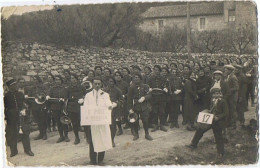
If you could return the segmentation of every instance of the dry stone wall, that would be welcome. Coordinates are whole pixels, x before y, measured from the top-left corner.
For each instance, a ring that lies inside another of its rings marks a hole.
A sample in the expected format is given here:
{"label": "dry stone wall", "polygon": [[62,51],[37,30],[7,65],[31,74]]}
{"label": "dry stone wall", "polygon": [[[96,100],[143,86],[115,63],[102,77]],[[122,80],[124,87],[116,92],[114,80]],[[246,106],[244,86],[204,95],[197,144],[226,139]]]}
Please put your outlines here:
{"label": "dry stone wall", "polygon": [[128,66],[135,64],[142,66],[149,64],[161,63],[167,63],[169,59],[174,57],[177,55],[174,53],[153,53],[144,51],[140,51],[125,49],[100,48],[92,47],[79,47],[63,46],[63,47],[51,45],[35,43],[10,42],[2,46],[2,56],[3,74],[4,78],[15,77],[23,76],[27,81],[32,76],[37,74],[43,77],[48,71],[55,75],[56,74],[63,74],[64,70],[67,69],[72,72],[77,73],[81,72],[89,68],[90,69],[94,68],[95,65],[100,64],[106,67],[114,68],[118,68],[124,66],[130,67]]}

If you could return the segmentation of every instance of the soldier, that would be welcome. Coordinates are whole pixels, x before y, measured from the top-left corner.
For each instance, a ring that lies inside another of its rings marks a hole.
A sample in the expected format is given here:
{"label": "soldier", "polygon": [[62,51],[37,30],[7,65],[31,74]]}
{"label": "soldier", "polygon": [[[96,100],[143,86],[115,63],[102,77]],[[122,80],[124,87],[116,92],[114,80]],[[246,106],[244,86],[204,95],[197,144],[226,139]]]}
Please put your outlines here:
{"label": "soldier", "polygon": [[[128,115],[126,103],[127,97],[128,92],[129,84],[128,84],[124,81],[122,80],[123,76],[121,73],[122,72],[116,71],[115,74],[116,85],[121,91],[122,92],[124,101],[123,106],[122,113],[123,119],[127,126],[129,124],[127,118]],[[117,133],[118,136],[123,134],[123,132],[121,126],[122,123],[119,120],[117,124],[117,125],[119,129],[119,131]]]}
{"label": "soldier", "polygon": [[116,127],[117,125],[122,132],[121,124],[122,112],[123,98],[123,96],[121,91],[116,85],[115,87],[116,82],[114,78],[113,77],[109,77],[109,81],[108,79],[109,84],[105,91],[106,92],[109,94],[110,100],[112,103],[116,103],[117,105],[112,111],[112,118],[111,116],[112,122],[110,126],[111,130],[111,134],[113,147],[115,147],[114,138],[116,134],[117,127],[116,129]]}
{"label": "soldier", "polygon": [[159,89],[159,90],[158,94],[154,94],[156,93],[152,91],[152,97],[151,101],[152,105],[152,115],[154,127],[155,128],[151,131],[153,132],[158,130],[159,129],[158,122],[158,117],[160,121],[160,128],[161,130],[166,132],[168,130],[162,125],[165,123],[165,119],[164,115],[166,102],[166,92],[168,92],[168,90],[166,87],[166,82],[165,78],[160,75],[161,69],[162,68],[158,65],[155,65],[154,68],[154,74],[150,77],[148,81],[148,85],[150,86],[151,90],[154,89]]}
{"label": "soldier", "polygon": [[66,109],[69,114],[70,119],[71,118],[75,139],[74,143],[76,146],[79,142],[80,143],[79,135],[78,133],[80,129],[80,106],[82,105],[84,96],[85,96],[85,91],[84,87],[80,85],[80,83],[76,74],[71,74],[71,84],[69,88],[67,89],[66,98],[67,100],[68,98],[67,108],[68,109]]}
{"label": "soldier", "polygon": [[129,113],[136,113],[138,117],[136,121],[132,124],[131,125],[131,129],[133,133],[134,137],[133,139],[134,141],[138,139],[139,137],[138,131],[139,123],[139,114],[143,123],[143,127],[145,132],[145,138],[148,140],[153,140],[151,136],[150,137],[148,129],[149,125],[148,124],[149,114],[151,111],[151,105],[149,101],[147,100],[151,99],[151,94],[147,93],[149,92],[149,86],[142,83],[142,76],[139,74],[135,74],[133,80],[133,85],[131,85],[128,91],[127,106]]}
{"label": "soldier", "polygon": [[[66,94],[66,89],[62,86],[63,82],[63,80],[61,76],[55,76],[55,83],[54,87],[51,88],[49,95],[48,100],[50,104],[50,109],[53,116],[57,122],[58,130],[60,136],[58,140],[55,142],[59,143],[63,141],[68,142],[70,141],[68,137],[68,125],[65,125],[61,123],[60,118],[64,115],[63,113]],[[50,99],[51,98],[53,99]]]}
{"label": "soldier", "polygon": [[108,86],[109,85],[108,82],[109,77],[110,79],[111,73],[111,69],[109,68],[104,68],[104,73],[102,77],[103,85],[104,88]]}
{"label": "soldier", "polygon": [[[38,124],[39,134],[36,138],[33,139],[37,140],[41,139],[46,140],[47,138],[47,132],[46,134],[47,126],[47,106],[46,108],[47,102],[45,101],[46,99],[46,88],[44,88],[43,83],[43,82],[39,76],[38,75],[34,76],[34,81],[35,79],[34,85],[30,90],[28,94],[29,95],[25,95],[26,100],[28,98],[28,101],[30,107],[32,111],[33,116]],[[32,97],[33,98],[30,98],[28,97]]]}
{"label": "soldier", "polygon": [[[170,72],[166,66],[162,68],[162,72],[161,75],[165,78],[166,82],[166,85],[169,90],[166,94],[166,104],[164,116],[165,117],[164,121],[165,121],[164,125],[166,126],[170,126],[169,125],[167,122],[167,118],[168,120],[169,113],[171,113],[173,109],[172,108],[171,103],[172,105],[172,89],[174,89],[170,86],[173,86],[173,79],[171,74],[170,73]],[[169,117],[169,122],[171,122],[170,119]]]}
{"label": "soldier", "polygon": [[95,77],[100,77],[102,80],[102,67],[100,66],[95,66],[94,71],[95,69]]}
{"label": "soldier", "polygon": [[127,67],[123,67],[122,70],[123,79],[126,83],[130,85],[130,83],[132,80],[131,76],[130,75],[130,71]]}
{"label": "soldier", "polygon": [[150,78],[152,73],[152,69],[148,66],[147,65],[144,69],[143,81],[145,85],[146,84],[148,83],[148,79]]}
{"label": "soldier", "polygon": [[4,98],[4,105],[5,107],[4,112],[5,116],[6,132],[6,138],[7,144],[10,146],[11,152],[10,158],[18,154],[17,145],[17,138],[18,130],[21,135],[22,142],[24,150],[25,153],[30,156],[34,156],[34,154],[31,150],[29,135],[30,133],[30,117],[29,110],[25,110],[25,101],[23,93],[18,91],[17,85],[15,79],[11,79],[6,82],[9,90],[5,95]]}

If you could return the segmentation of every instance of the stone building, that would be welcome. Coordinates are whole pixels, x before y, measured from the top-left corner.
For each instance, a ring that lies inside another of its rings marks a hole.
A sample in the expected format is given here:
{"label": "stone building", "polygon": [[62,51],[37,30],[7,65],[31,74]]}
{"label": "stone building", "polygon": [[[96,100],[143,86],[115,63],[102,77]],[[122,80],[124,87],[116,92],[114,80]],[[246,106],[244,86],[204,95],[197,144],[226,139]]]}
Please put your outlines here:
{"label": "stone building", "polygon": [[[191,31],[218,30],[224,29],[230,26],[236,26],[246,24],[250,24],[257,25],[256,6],[253,2],[245,1],[226,1],[224,2],[195,2],[190,4],[190,17]],[[163,32],[166,27],[174,28],[176,26],[183,29],[187,23],[187,5],[162,6],[156,7],[152,7],[142,14],[143,22],[138,27],[145,32],[148,32],[157,35]]]}

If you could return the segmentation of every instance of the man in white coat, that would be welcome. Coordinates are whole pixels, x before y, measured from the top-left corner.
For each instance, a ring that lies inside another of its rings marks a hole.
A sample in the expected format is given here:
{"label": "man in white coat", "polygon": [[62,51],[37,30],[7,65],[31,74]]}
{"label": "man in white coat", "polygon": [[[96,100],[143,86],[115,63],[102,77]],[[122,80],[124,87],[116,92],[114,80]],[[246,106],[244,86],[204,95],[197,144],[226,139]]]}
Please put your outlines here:
{"label": "man in white coat", "polygon": [[111,110],[118,105],[110,101],[109,94],[101,90],[102,82],[101,78],[97,77],[93,81],[93,91],[87,93],[84,99],[84,103],[81,109],[81,125],[86,126],[85,130],[86,132],[87,140],[89,144],[90,160],[90,164],[97,165],[104,165],[103,161],[106,150],[112,149],[112,142],[110,129],[109,125],[111,124]]}

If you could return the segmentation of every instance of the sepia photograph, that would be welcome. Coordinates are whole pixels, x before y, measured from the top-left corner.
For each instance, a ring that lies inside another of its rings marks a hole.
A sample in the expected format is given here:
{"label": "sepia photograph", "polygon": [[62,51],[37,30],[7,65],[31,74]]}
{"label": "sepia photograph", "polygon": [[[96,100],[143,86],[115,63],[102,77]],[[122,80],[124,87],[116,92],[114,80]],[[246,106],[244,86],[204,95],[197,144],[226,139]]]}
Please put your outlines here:
{"label": "sepia photograph", "polygon": [[259,119],[258,84],[258,30],[257,5],[255,1],[244,1],[227,0],[223,1],[197,1],[119,2],[59,4],[54,1],[47,5],[21,5],[1,6],[1,53],[2,79],[1,93],[2,119],[3,166],[47,167],[104,166],[184,166],[208,165],[230,166],[256,166],[258,162]]}

